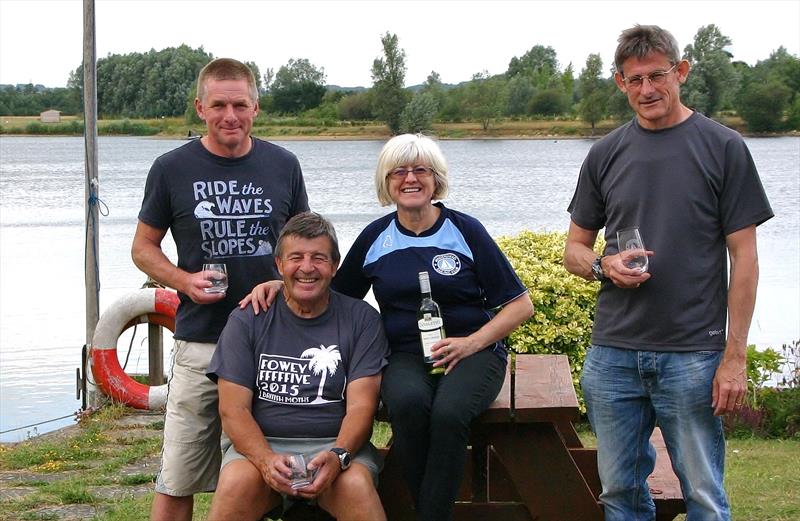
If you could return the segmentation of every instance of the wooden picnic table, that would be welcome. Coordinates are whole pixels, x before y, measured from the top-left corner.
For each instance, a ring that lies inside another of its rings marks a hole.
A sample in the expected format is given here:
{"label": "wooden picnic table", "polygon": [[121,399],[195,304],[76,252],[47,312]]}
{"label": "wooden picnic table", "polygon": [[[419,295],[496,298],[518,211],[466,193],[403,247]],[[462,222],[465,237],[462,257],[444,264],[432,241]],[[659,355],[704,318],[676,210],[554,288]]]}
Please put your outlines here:
{"label": "wooden picnic table", "polygon": [[[563,355],[516,355],[514,366],[510,364],[503,387],[496,401],[474,423],[471,430],[471,448],[467,469],[455,507],[454,519],[461,521],[493,520],[514,521],[603,521],[603,510],[598,498],[601,489],[597,472],[596,449],[584,448],[572,424],[581,417],[567,357]],[[656,470],[650,479],[660,521],[670,520],[686,510],[659,431],[653,437],[658,453]],[[398,456],[389,447],[380,481],[379,490],[389,521],[411,521],[415,519],[411,500],[403,479]]]}

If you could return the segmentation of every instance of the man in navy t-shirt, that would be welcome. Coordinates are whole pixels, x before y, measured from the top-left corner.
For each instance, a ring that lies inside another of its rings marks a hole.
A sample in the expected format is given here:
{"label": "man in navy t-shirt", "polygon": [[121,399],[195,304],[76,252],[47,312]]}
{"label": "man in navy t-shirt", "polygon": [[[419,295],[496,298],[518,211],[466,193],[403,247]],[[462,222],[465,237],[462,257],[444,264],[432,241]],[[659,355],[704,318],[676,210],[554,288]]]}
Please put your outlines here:
{"label": "man in navy t-shirt", "polygon": [[[228,314],[256,284],[276,278],[272,252],[283,224],[292,216],[309,209],[300,165],[294,155],[280,147],[249,136],[258,108],[258,91],[250,68],[233,59],[216,59],[204,67],[199,74],[196,110],[207,126],[207,134],[157,158],[149,172],[132,251],[134,263],[150,277],[178,291],[180,304],[177,312],[172,374],[169,384],[161,469],[156,484],[151,519],[167,521],[190,521],[195,493],[215,490],[221,458],[220,443],[221,428],[217,408],[217,388],[204,374]],[[201,270],[205,263],[226,263],[229,289],[222,293],[208,293],[210,272]],[[172,233],[178,252],[177,264],[173,264],[160,247],[168,230]]]}

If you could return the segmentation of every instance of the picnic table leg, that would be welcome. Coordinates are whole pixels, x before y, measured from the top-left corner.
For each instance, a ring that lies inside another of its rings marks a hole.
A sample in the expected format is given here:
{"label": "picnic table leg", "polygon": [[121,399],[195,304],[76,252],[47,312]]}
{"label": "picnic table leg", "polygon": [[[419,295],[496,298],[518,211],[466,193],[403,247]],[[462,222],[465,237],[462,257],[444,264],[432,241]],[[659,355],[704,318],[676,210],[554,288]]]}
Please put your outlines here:
{"label": "picnic table leg", "polygon": [[530,512],[532,519],[544,521],[603,521],[603,511],[576,465],[556,427],[551,423],[492,424],[489,440],[498,458],[517,489],[517,493]]}

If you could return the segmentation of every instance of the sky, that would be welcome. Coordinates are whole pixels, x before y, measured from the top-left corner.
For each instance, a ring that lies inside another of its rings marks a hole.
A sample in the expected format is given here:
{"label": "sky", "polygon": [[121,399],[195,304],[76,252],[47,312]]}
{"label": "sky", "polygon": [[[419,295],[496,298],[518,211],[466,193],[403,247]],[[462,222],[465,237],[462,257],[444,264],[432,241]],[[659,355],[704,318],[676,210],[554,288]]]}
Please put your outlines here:
{"label": "sky", "polygon": [[[178,0],[95,0],[97,57],[161,49],[185,44],[214,54],[257,63],[262,73],[268,68],[277,69],[291,58],[305,58],[326,72],[326,83],[350,87],[372,85],[370,68],[374,59],[383,55],[379,38],[388,31],[397,35],[406,55],[406,85],[423,83],[431,71],[437,71],[445,84],[469,80],[474,73],[486,71],[493,75],[505,72],[511,57],[520,56],[536,44],[554,47],[562,69],[571,61],[577,76],[590,53],[600,53],[606,71],[610,69],[617,37],[622,30],[635,24],[658,24],[674,33],[682,50],[703,25],[714,24],[733,41],[729,49],[734,59],[754,65],[782,45],[794,56],[800,56],[800,0],[754,1],[733,0],[699,1],[570,1],[521,0],[513,1],[465,0],[348,1]],[[82,0],[0,0],[0,84],[34,83],[52,87],[65,87],[70,72],[82,62]]]}

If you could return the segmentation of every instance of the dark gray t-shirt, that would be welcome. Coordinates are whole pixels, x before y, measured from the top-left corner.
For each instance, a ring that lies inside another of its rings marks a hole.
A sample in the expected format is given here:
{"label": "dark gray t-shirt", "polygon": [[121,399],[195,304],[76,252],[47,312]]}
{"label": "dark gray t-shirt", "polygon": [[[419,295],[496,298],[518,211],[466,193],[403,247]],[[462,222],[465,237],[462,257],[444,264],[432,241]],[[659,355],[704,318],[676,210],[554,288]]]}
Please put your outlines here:
{"label": "dark gray t-shirt", "polygon": [[216,382],[218,377],[253,390],[252,414],[266,436],[300,438],[337,437],[346,409],[346,388],[348,383],[363,377],[379,374],[385,365],[389,351],[380,316],[369,304],[332,291],[329,306],[323,314],[312,319],[302,319],[291,312],[281,294],[267,311],[255,315],[250,305],[244,310],[237,309],[232,312],[219,340],[208,370],[209,377]]}
{"label": "dark gray t-shirt", "polygon": [[253,138],[253,146],[247,155],[237,158],[224,158],[211,153],[196,139],[157,158],[148,174],[142,206],[138,218],[146,224],[162,230],[170,229],[177,247],[178,267],[190,273],[199,272],[205,262],[223,262],[227,266],[229,285],[225,299],[211,305],[197,305],[181,293],[174,338],[202,342],[216,342],[230,312],[257,283],[278,278],[272,252],[284,223],[295,214],[308,210],[308,202],[302,173],[296,157],[290,152],[276,145]]}
{"label": "dark gray t-shirt", "polygon": [[663,351],[724,350],[726,335],[727,297],[726,236],[745,227],[767,221],[773,214],[751,156],[740,134],[695,112],[686,121],[667,129],[652,131],[641,128],[635,120],[619,128],[593,145],[582,166],[576,190],[568,209],[573,222],[584,229],[599,230],[605,227],[606,255],[618,253],[616,231],[638,225],[646,248],[655,252],[649,263],[650,280],[635,289],[621,289],[608,280],[603,282],[599,293],[592,337],[593,344],[624,348]]}

